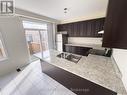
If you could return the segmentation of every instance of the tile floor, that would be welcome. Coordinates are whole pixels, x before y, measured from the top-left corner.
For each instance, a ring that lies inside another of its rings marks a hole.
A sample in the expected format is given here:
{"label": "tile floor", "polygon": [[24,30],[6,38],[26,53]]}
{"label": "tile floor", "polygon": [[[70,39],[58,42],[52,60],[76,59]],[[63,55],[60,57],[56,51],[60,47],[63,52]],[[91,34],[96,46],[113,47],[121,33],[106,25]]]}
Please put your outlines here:
{"label": "tile floor", "polygon": [[0,78],[0,95],[77,95],[75,94],[68,89],[63,86],[56,81],[51,78],[45,74],[41,72],[41,70],[40,61],[38,61],[40,60],[36,61],[32,63],[26,67],[20,72],[13,72],[5,76],[1,77]]}

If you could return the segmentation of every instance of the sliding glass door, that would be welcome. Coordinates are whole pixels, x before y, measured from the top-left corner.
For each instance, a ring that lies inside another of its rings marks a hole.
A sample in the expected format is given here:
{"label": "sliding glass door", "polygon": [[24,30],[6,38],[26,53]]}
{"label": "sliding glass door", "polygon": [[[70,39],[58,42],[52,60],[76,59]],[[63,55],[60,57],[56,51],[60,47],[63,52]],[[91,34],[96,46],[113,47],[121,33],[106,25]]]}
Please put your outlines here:
{"label": "sliding glass door", "polygon": [[40,35],[38,30],[34,30],[30,29],[32,30],[25,30],[25,34],[27,42],[28,49],[31,56],[32,55],[38,53],[42,51],[41,48],[40,39]]}
{"label": "sliding glass door", "polygon": [[44,52],[48,51],[48,39],[47,28],[46,24],[41,24],[29,22],[24,22],[23,25],[24,23],[25,34],[28,48],[29,52],[29,53],[31,56],[35,55],[39,55],[43,53]]}
{"label": "sliding glass door", "polygon": [[40,41],[41,39],[40,43],[41,41],[42,51],[48,51],[49,47],[48,49],[48,36],[47,31],[40,30],[39,32],[40,34]]}

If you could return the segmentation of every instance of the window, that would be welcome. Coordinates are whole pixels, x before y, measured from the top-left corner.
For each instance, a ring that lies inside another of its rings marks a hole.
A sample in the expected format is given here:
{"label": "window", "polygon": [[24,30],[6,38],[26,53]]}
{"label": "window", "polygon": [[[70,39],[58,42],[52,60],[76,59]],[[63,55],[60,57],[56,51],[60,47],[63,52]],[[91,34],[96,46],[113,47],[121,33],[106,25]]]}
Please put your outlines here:
{"label": "window", "polygon": [[7,58],[4,46],[2,36],[0,33],[0,61],[1,61]]}
{"label": "window", "polygon": [[48,37],[47,28],[47,24],[45,23],[40,23],[25,21],[23,21],[23,26],[25,30],[25,34],[28,47],[29,53],[31,56],[39,54],[41,52],[43,52],[44,55],[44,51],[45,52],[49,50],[48,45]]}

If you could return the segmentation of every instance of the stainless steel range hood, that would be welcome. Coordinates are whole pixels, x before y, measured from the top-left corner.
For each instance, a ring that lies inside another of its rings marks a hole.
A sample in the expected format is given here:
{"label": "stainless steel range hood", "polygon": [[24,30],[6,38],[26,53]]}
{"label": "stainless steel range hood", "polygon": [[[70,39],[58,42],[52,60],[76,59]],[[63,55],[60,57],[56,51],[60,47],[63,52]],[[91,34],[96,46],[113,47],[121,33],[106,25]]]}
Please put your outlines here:
{"label": "stainless steel range hood", "polygon": [[100,31],[99,30],[98,34],[104,34],[104,30]]}

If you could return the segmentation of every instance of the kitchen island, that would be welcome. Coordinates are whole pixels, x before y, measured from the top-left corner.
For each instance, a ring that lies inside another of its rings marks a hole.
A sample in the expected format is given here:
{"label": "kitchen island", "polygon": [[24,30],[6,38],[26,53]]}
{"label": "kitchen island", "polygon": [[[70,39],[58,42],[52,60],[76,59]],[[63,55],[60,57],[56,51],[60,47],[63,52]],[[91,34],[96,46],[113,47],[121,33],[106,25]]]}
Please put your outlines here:
{"label": "kitchen island", "polygon": [[[95,94],[91,92],[86,94],[86,92],[84,95],[99,95],[100,94],[96,94],[97,93],[101,93],[101,95],[127,95],[122,82],[120,78],[117,75],[114,68],[113,64],[111,60],[111,58],[102,56],[94,55],[90,54],[86,57],[87,56],[82,56],[78,63],[75,63],[62,58],[57,57],[57,55],[61,53],[55,50],[50,50],[48,53],[50,54],[45,57],[42,57],[41,54],[37,54],[36,56],[40,57],[40,58],[42,62],[42,72],[43,70],[45,74],[46,73],[45,70],[49,70],[47,72],[48,75],[51,72],[58,74],[57,71],[55,72],[54,70],[58,70],[60,76],[62,77],[58,79],[67,79],[66,76],[68,73],[72,74],[71,77],[67,78],[69,79],[63,82],[68,82],[69,80],[73,80],[73,79],[77,80],[77,76],[78,77],[82,80],[83,79],[86,81],[93,83],[93,84],[96,88],[93,92],[96,92]],[[44,67],[46,64],[49,65],[50,69],[47,66],[46,68]],[[64,70],[63,76],[62,74],[61,76],[60,73],[61,72],[63,72]],[[89,88],[85,88],[85,90],[90,90]],[[83,95],[84,94],[78,94],[78,92],[75,94],[81,95]],[[97,90],[99,90],[100,87],[100,92],[97,92]],[[109,92],[110,93],[106,94],[108,90]],[[74,83],[78,83],[78,81],[74,81],[76,82]],[[70,86],[72,83],[74,82],[70,82]],[[101,91],[104,90],[104,93]],[[89,87],[90,87],[89,83],[88,86]],[[87,84],[83,84],[86,85],[87,87]],[[115,93],[116,91],[117,93],[117,94]],[[61,71],[62,69],[63,71]],[[58,82],[60,82],[59,80]],[[71,89],[70,87],[69,89]],[[53,77],[54,79],[54,76]]]}

